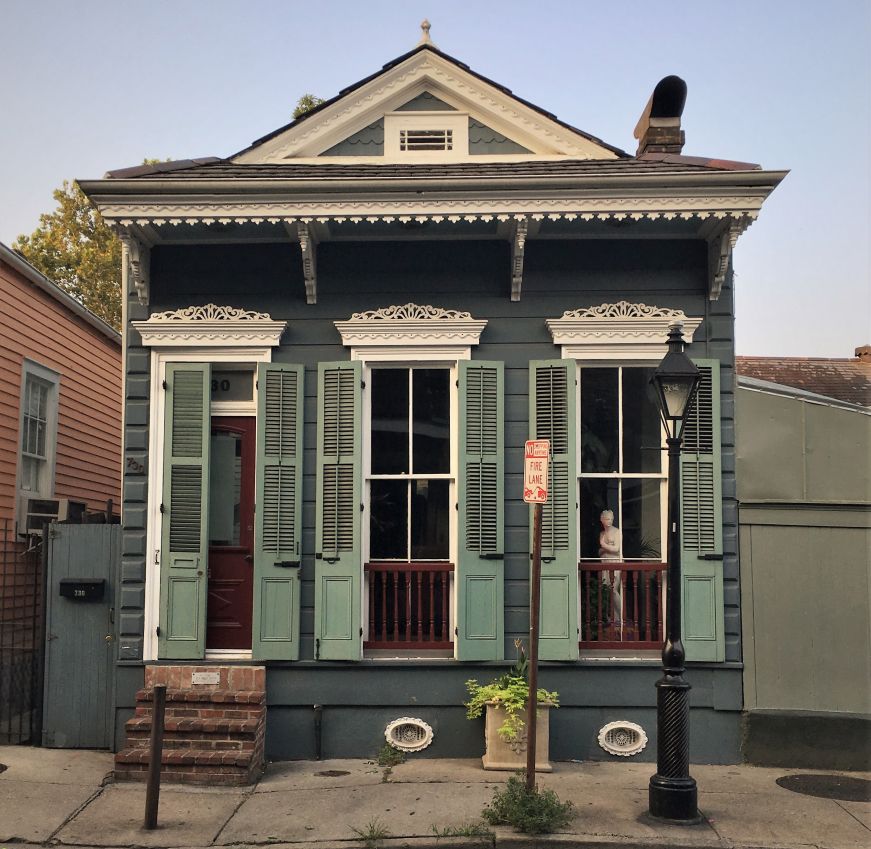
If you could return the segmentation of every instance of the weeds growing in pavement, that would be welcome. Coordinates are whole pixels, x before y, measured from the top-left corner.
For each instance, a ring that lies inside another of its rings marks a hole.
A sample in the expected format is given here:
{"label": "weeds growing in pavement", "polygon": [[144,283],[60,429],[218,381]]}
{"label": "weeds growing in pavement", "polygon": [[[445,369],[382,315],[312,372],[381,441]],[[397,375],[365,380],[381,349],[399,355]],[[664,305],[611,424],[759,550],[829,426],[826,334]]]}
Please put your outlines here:
{"label": "weeds growing in pavement", "polygon": [[359,829],[351,827],[351,829],[362,841],[367,849],[377,849],[381,841],[390,836],[390,833],[385,824],[376,817],[369,821],[364,828]]}
{"label": "weeds growing in pavement", "polygon": [[405,753],[395,748],[386,742],[377,755],[377,762],[379,766],[386,767],[392,767],[403,763],[407,760]]}
{"label": "weeds growing in pavement", "polygon": [[432,826],[433,833],[437,839],[456,837],[479,838],[484,842],[489,842],[494,836],[494,832],[483,823],[479,822],[471,822],[458,826],[448,826],[441,828],[434,824]]}
{"label": "weeds growing in pavement", "polygon": [[491,825],[509,825],[521,832],[532,834],[552,833],[570,822],[573,815],[573,805],[571,801],[561,802],[552,790],[540,790],[536,784],[530,792],[526,787],[523,774],[519,773],[510,778],[504,788],[496,788],[491,804],[483,810],[482,815]]}

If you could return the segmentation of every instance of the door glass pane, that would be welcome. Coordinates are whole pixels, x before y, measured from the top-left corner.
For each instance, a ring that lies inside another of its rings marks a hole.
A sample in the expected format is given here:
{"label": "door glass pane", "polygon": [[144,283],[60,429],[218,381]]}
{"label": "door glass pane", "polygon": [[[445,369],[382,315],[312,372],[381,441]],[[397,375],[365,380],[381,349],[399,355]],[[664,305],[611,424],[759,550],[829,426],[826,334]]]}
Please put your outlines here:
{"label": "door glass pane", "polygon": [[371,373],[372,392],[371,411],[371,470],[373,474],[397,474],[409,472],[409,440],[408,436],[409,402],[408,369],[373,369]]}
{"label": "door glass pane", "polygon": [[581,374],[580,388],[581,438],[581,472],[618,472],[619,421],[618,416],[618,368],[583,368]]}
{"label": "door glass pane", "polygon": [[370,491],[370,559],[374,560],[393,559],[407,559],[407,516],[408,480],[372,480]]}
{"label": "door glass pane", "polygon": [[209,514],[209,541],[211,546],[240,546],[242,444],[242,438],[240,434],[217,432],[211,435]]}
{"label": "door glass pane", "polygon": [[411,560],[443,560],[449,558],[449,512],[448,508],[449,480],[416,480],[411,482],[411,505],[412,513],[411,536]]}
{"label": "door glass pane", "polygon": [[[618,479],[594,478],[596,479],[580,479],[580,559],[590,560],[614,557],[610,552],[603,553],[600,547],[601,535],[605,529],[602,524],[602,511],[611,510],[614,515],[612,527],[617,528],[619,524],[619,500],[620,484]],[[611,530],[611,537],[620,542],[619,534]]]}
{"label": "door glass pane", "polygon": [[624,368],[622,378],[623,400],[623,472],[658,473],[662,471],[661,428],[659,411],[648,389],[653,369],[643,368]]}
{"label": "door glass pane", "polygon": [[651,559],[659,561],[662,553],[661,532],[661,481],[646,479],[623,479],[622,484],[623,514],[623,527],[622,532],[624,557],[628,560]]}
{"label": "door glass pane", "polygon": [[250,401],[253,397],[254,371],[228,370],[211,370],[211,401]]}
{"label": "door glass pane", "polygon": [[450,471],[450,428],[449,383],[450,372],[446,369],[416,369],[412,371],[413,381],[413,472],[418,473],[446,473]]}

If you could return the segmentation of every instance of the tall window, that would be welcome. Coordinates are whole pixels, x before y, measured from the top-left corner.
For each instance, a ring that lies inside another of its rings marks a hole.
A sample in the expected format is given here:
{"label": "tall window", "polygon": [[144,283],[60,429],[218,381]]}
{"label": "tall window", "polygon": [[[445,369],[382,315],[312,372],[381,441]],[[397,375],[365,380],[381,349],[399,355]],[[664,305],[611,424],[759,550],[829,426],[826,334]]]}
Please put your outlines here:
{"label": "tall window", "polygon": [[27,507],[27,501],[31,498],[52,496],[54,485],[54,473],[57,420],[57,393],[59,377],[55,372],[25,359],[23,370],[20,418],[19,464],[19,524],[23,524]]}
{"label": "tall window", "polygon": [[[654,369],[638,367],[582,367],[580,371],[580,447],[579,473],[580,503],[580,552],[582,560],[661,561],[663,552],[663,513],[665,505],[666,468],[662,444],[660,417],[655,401],[648,391],[648,381]],[[601,547],[602,511],[612,511],[615,532],[610,535],[613,546]]]}
{"label": "tall window", "polygon": [[446,367],[390,367],[373,367],[371,373],[369,463],[369,561],[429,561],[450,559],[450,519],[449,502],[452,479],[450,368]]}

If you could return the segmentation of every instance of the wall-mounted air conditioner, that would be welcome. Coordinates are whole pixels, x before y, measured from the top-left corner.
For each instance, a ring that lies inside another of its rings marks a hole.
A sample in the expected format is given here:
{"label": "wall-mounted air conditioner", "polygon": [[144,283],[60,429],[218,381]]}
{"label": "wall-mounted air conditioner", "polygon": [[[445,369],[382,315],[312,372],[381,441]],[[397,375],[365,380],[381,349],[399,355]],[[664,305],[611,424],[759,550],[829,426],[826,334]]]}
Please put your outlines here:
{"label": "wall-mounted air conditioner", "polygon": [[45,525],[53,521],[75,523],[82,523],[87,509],[87,503],[67,498],[48,499],[32,498],[27,500],[27,508],[24,531],[24,535],[31,536],[42,536]]}

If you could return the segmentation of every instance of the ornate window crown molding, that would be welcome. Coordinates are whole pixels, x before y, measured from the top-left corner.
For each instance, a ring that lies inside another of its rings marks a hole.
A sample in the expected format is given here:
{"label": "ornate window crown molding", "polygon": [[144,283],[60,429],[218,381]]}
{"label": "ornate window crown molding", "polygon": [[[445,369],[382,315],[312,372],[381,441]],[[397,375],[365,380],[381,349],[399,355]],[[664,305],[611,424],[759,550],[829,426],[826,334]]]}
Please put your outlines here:
{"label": "ornate window crown molding", "polygon": [[623,301],[564,312],[562,317],[545,321],[556,345],[562,345],[564,358],[589,359],[662,359],[669,325],[675,321],[682,322],[687,340],[691,341],[696,330],[702,321],[702,317],[689,317],[681,310]]}
{"label": "ornate window crown molding", "polygon": [[353,314],[349,320],[335,322],[344,345],[352,347],[390,346],[408,348],[437,345],[441,348],[468,348],[479,343],[480,335],[488,321],[474,319],[470,313],[424,305],[408,303]]}
{"label": "ornate window crown molding", "polygon": [[246,347],[253,348],[277,346],[288,322],[272,320],[269,314],[211,303],[203,306],[193,306],[152,314],[146,321],[135,321],[131,324],[142,336],[143,345],[154,348],[167,347]]}

